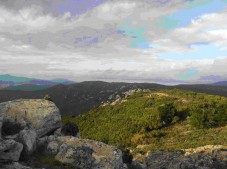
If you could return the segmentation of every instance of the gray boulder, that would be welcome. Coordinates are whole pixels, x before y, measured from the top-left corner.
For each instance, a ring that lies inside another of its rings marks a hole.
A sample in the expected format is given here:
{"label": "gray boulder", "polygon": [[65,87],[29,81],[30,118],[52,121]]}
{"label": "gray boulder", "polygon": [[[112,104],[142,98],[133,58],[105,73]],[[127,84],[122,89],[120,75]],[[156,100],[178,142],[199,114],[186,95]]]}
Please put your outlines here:
{"label": "gray boulder", "polygon": [[23,165],[17,162],[13,162],[9,164],[7,164],[0,166],[0,169],[33,169],[33,168],[26,166]]}
{"label": "gray boulder", "polygon": [[19,161],[20,156],[23,148],[23,145],[22,144],[17,142],[13,140],[4,140],[0,139],[0,161],[16,161],[14,162]]}
{"label": "gray boulder", "polygon": [[37,135],[35,131],[33,130],[23,130],[21,131],[20,132],[18,137],[18,141],[23,144],[23,153],[22,151],[23,156],[27,156],[32,154],[36,149],[36,141]]}
{"label": "gray boulder", "polygon": [[[61,116],[59,110],[53,102],[47,100],[41,99],[22,99],[18,100],[15,100],[7,102],[0,103],[0,116],[4,116],[3,124],[3,128],[5,135],[13,135],[17,133],[27,127],[29,129],[34,129],[36,132],[38,137],[41,137],[49,133],[53,132],[57,129],[61,127]],[[14,133],[10,132],[14,131]]]}
{"label": "gray boulder", "polygon": [[227,161],[225,161],[225,157],[227,156],[226,152],[222,150],[217,150],[212,156],[212,154],[200,152],[192,154],[184,155],[186,154],[182,151],[175,151],[171,152],[161,151],[154,153],[149,154],[146,159],[146,161],[147,169],[163,169],[161,168],[170,169],[223,169],[227,168]]}
{"label": "gray boulder", "polygon": [[91,147],[84,145],[78,146],[74,146],[67,144],[62,144],[60,148],[59,152],[56,156],[55,159],[61,162],[61,163],[68,164],[76,168],[81,169],[91,169],[95,160],[92,156],[93,151]]}
{"label": "gray boulder", "polygon": [[[49,143],[47,147],[48,147],[48,151],[57,152],[56,159],[62,162],[63,163],[70,163],[73,165],[78,167],[76,162],[72,159],[82,157],[81,161],[87,161],[87,166],[91,166],[90,165],[92,161],[91,169],[121,169],[124,167],[122,159],[122,152],[118,149],[112,146],[107,145],[101,142],[99,142],[92,140],[82,139],[70,136],[66,136],[62,137],[58,137],[54,140],[50,142]],[[71,159],[69,161],[65,160],[67,159]]]}

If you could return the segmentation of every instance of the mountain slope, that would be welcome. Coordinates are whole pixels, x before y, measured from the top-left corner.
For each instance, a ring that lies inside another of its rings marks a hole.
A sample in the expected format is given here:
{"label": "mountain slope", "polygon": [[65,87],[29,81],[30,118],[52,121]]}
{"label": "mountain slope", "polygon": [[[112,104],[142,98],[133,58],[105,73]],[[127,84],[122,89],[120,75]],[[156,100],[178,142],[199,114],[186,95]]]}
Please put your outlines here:
{"label": "mountain slope", "polygon": [[211,85],[220,86],[227,86],[227,81],[222,81],[214,83]]}
{"label": "mountain slope", "polygon": [[123,148],[129,148],[136,153],[141,152],[145,153],[149,151],[164,150],[176,150],[197,147],[211,144],[212,145],[227,144],[226,140],[227,130],[227,98],[223,97],[196,93],[179,90],[160,90],[154,91],[139,92],[108,105],[91,110],[89,113],[81,115],[75,118],[69,116],[64,118],[64,122],[70,121],[76,123],[79,127],[82,138],[94,139]]}

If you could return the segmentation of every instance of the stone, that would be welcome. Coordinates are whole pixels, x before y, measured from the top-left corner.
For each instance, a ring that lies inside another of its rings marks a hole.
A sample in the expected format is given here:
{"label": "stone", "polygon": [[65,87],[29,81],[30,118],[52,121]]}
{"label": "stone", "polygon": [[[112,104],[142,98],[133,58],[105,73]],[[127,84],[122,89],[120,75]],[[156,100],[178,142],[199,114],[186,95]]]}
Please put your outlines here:
{"label": "stone", "polygon": [[216,150],[219,151],[215,153],[214,152],[215,156],[209,153],[205,152],[197,152],[185,155],[185,153],[181,151],[176,151],[171,152],[161,151],[154,153],[149,154],[146,159],[146,161],[147,169],[158,169],[162,168],[169,169],[218,169],[227,168],[227,162],[226,164],[224,160],[226,154],[224,153],[225,154],[218,153],[222,151],[220,150]]}
{"label": "stone", "polygon": [[213,156],[218,159],[223,161],[227,162],[227,149],[219,149],[221,150],[216,150],[213,152]]}
{"label": "stone", "polygon": [[84,145],[78,146],[74,146],[66,144],[62,144],[60,148],[59,152],[56,156],[55,159],[61,162],[61,163],[68,164],[76,168],[81,169],[88,169],[92,168],[93,164],[93,162],[96,160],[92,156],[93,151],[91,147]]}
{"label": "stone", "polygon": [[23,130],[21,131],[20,132],[18,137],[18,141],[23,144],[23,153],[22,151],[23,156],[28,156],[32,154],[36,149],[36,141],[37,135],[35,131],[33,130]]}
{"label": "stone", "polygon": [[2,168],[1,167],[0,165],[0,169],[29,169],[33,169],[33,168],[26,166],[23,165],[17,162],[13,162],[9,164],[2,165]]}
{"label": "stone", "polygon": [[147,169],[147,166],[144,164],[140,162],[135,160],[136,161],[134,161],[130,164],[128,168],[129,168],[132,169],[130,168],[135,169]]}
{"label": "stone", "polygon": [[61,127],[61,116],[59,110],[53,102],[47,100],[41,99],[18,99],[20,100],[15,100],[7,102],[0,103],[0,116],[4,117],[3,123],[2,132],[5,135],[13,135],[18,133],[22,130],[27,127],[29,129],[34,129],[36,132],[38,137],[41,137],[51,133],[52,132]]}
{"label": "stone", "polygon": [[22,144],[17,142],[13,140],[4,140],[0,139],[0,161],[7,161],[5,162],[11,161],[15,161],[15,162],[19,161],[21,153],[23,149],[23,145]]}
{"label": "stone", "polygon": [[55,136],[62,136],[61,129],[60,127],[59,129],[55,130],[54,133]]}
{"label": "stone", "polygon": [[53,141],[49,143],[46,149],[47,149],[47,153],[50,154],[57,154],[59,150],[60,146],[60,145],[57,141]]}
{"label": "stone", "polygon": [[[73,165],[78,165],[74,163],[73,159],[69,160],[70,161],[65,160],[64,153],[68,158],[68,154],[70,154],[74,157],[77,158],[78,154],[75,154],[78,152],[73,152],[79,150],[80,150],[83,155],[82,156],[86,154],[89,157],[83,157],[84,159],[87,158],[89,164],[87,165],[89,166],[91,161],[93,161],[92,165],[92,169],[96,169],[100,168],[105,169],[122,169],[123,167],[122,152],[118,149],[112,146],[107,145],[101,142],[99,142],[92,140],[82,139],[70,136],[60,136],[62,137],[57,137],[56,139],[49,143],[47,147],[51,147],[52,152],[56,152],[57,148],[58,148],[57,144],[58,144],[60,148],[59,148],[57,156],[56,154],[56,159],[62,162],[73,163]],[[92,151],[88,150],[91,149]]]}
{"label": "stone", "polygon": [[37,146],[37,147],[41,147],[47,145],[48,141],[48,136],[43,136],[45,137],[38,138],[36,142]]}

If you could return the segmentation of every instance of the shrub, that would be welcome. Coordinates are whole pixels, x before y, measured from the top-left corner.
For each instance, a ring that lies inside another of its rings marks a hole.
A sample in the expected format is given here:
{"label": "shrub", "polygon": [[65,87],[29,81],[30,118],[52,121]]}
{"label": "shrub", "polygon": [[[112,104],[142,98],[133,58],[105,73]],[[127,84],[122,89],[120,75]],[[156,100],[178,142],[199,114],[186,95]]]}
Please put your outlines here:
{"label": "shrub", "polygon": [[190,122],[191,126],[200,129],[205,128],[209,128],[214,127],[223,126],[227,124],[227,117],[226,106],[214,105],[210,105],[206,103],[207,104],[198,105],[194,106],[191,111]]}
{"label": "shrub", "polygon": [[66,136],[76,136],[79,131],[79,130],[78,126],[74,123],[70,122],[67,122],[67,123],[63,125],[62,130],[62,134],[64,134]]}
{"label": "shrub", "polygon": [[43,99],[50,101],[53,101],[49,95],[47,95],[49,94],[45,95]]}
{"label": "shrub", "polygon": [[133,157],[129,150],[124,150],[126,151],[123,151],[122,157],[123,163],[130,164],[132,163]]}

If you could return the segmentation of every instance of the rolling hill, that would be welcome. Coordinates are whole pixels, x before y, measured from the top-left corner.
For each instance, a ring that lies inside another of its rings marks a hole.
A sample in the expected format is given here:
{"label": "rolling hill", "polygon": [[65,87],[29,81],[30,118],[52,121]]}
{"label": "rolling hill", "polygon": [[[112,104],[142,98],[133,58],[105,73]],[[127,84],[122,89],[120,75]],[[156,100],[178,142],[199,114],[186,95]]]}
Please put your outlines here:
{"label": "rolling hill", "polygon": [[0,102],[9,101],[14,99],[27,98],[42,98],[46,95],[49,95],[57,106],[58,106],[63,116],[64,115],[72,115],[76,116],[83,112],[87,112],[91,109],[98,106],[104,102],[111,102],[117,99],[116,98],[124,96],[124,92],[133,89],[141,88],[142,89],[150,89],[154,90],[161,89],[180,89],[210,94],[223,96],[227,97],[227,86],[198,85],[188,85],[168,86],[156,84],[142,83],[110,83],[98,81],[91,81],[89,82],[83,82],[74,84],[66,85],[59,85],[53,86],[45,90],[33,91],[18,91],[0,90]]}
{"label": "rolling hill", "polygon": [[140,90],[113,103],[93,109],[86,114],[82,114],[75,118],[68,116],[64,117],[63,123],[70,121],[78,125],[80,133],[83,138],[99,140],[108,144],[114,145],[122,149],[129,149],[136,155],[145,155],[148,151],[169,150],[178,150],[198,147],[208,145],[227,145],[226,139],[227,133],[227,98],[225,97],[203,94],[181,90],[148,90],[142,91]]}

